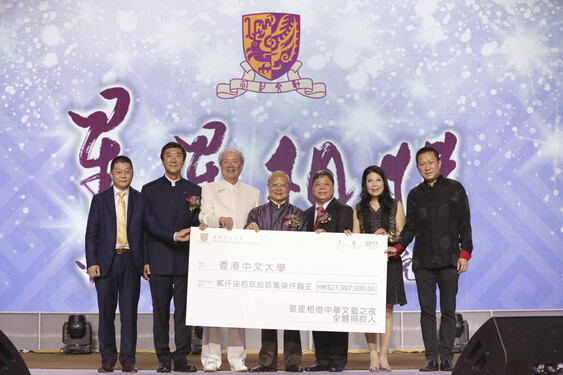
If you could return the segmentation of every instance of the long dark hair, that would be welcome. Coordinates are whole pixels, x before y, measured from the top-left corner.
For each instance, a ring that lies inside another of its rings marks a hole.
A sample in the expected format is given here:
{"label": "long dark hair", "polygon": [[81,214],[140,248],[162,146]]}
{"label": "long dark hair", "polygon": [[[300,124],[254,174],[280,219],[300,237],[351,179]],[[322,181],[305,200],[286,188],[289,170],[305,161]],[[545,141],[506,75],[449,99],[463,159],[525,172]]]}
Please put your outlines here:
{"label": "long dark hair", "polygon": [[[361,209],[365,212],[368,212],[370,204],[372,197],[369,193],[366,186],[366,179],[369,174],[373,172],[381,176],[384,183],[384,189],[382,193],[378,198],[383,215],[384,218],[388,218],[393,206],[393,199],[390,192],[388,181],[385,171],[379,166],[372,165],[366,168],[363,173],[362,178],[362,188],[360,204]],[[386,230],[389,228],[385,228]]]}

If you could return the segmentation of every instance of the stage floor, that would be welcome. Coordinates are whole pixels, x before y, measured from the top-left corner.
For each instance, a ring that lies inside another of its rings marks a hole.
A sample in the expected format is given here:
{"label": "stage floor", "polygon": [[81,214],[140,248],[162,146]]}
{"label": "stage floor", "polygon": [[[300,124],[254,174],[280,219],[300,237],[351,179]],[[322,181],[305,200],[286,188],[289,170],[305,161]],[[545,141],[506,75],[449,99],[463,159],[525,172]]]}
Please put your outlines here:
{"label": "stage floor", "polygon": [[[100,375],[96,370],[65,369],[63,370],[58,369],[31,369],[31,374],[34,375]],[[411,375],[421,373],[417,370],[399,370],[393,369],[392,374],[399,375]],[[366,370],[345,370],[340,374],[374,374]],[[139,370],[138,374],[157,375],[161,375],[155,371],[157,370]],[[241,374],[229,371],[221,371],[220,374],[240,375]],[[438,372],[426,372],[426,374],[445,374],[445,372],[436,371]],[[333,374],[329,372],[319,372],[315,374]],[[285,373],[282,371],[277,371],[280,373]],[[121,371],[115,371],[119,373]]]}
{"label": "stage floor", "polygon": [[[96,370],[100,365],[101,359],[99,353],[94,353],[85,355],[75,354],[68,355],[60,353],[21,353],[32,375],[91,375],[98,374]],[[424,353],[411,353],[395,351],[388,356],[394,374],[401,375],[419,373],[418,368],[425,363]],[[343,374],[369,373],[369,354],[366,350],[358,353],[349,353],[347,366]],[[158,361],[154,352],[138,352],[136,366],[141,374],[157,374]],[[248,351],[246,363],[249,368],[258,365],[258,351]],[[304,352],[301,366],[310,366],[314,361],[314,352]],[[199,355],[189,355],[188,360],[197,367],[199,373],[203,370]],[[230,371],[225,352],[223,355],[223,362],[220,370],[220,374],[235,374]],[[283,370],[283,355],[281,352],[278,356],[278,368]],[[121,373],[119,364],[115,372]],[[454,363],[459,355],[455,354]],[[285,371],[277,371],[282,373]]]}

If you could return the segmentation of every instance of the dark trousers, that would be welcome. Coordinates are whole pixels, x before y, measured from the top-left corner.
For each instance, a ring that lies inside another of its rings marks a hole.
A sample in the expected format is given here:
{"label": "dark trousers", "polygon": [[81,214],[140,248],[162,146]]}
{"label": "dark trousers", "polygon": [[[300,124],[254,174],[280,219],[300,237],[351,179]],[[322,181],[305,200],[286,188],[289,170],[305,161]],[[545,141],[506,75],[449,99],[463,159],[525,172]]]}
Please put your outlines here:
{"label": "dark trousers", "polygon": [[[278,342],[277,337],[277,330],[267,329],[262,329],[261,334],[261,348],[259,354],[259,364],[272,369],[277,369]],[[302,350],[300,336],[300,332],[293,330],[284,330],[284,366],[299,365],[302,357]]]}
{"label": "dark trousers", "polygon": [[116,336],[114,323],[118,301],[120,313],[121,331],[119,360],[121,364],[135,364],[135,357],[137,334],[137,310],[140,292],[140,276],[130,254],[115,254],[110,270],[106,276],[95,278],[99,311],[99,325],[98,332],[99,350],[102,357],[102,363],[116,364],[117,358]]}
{"label": "dark trousers", "polygon": [[[186,325],[187,275],[159,275],[151,274],[150,279],[150,287],[153,305],[153,334],[155,350],[159,361],[164,362],[169,362],[173,359],[176,365],[187,362],[186,355],[191,351],[191,327]],[[171,353],[169,345],[169,332],[170,304],[173,297],[174,299],[174,338],[176,349],[174,353]]]}
{"label": "dark trousers", "polygon": [[[453,347],[455,339],[456,327],[456,320],[455,316],[456,306],[456,296],[458,289],[458,282],[459,276],[455,267],[450,266],[433,269],[421,269],[414,272],[421,311],[421,326],[426,358],[428,360],[438,360],[438,353],[441,361],[449,360],[453,360]],[[440,305],[441,317],[439,333],[440,332],[439,342],[436,329],[436,285],[438,285],[440,292]]]}
{"label": "dark trousers", "polygon": [[335,332],[313,331],[313,336],[315,348],[315,355],[316,361],[319,365],[329,367],[340,367],[344,368],[347,362],[348,342],[348,332]]}

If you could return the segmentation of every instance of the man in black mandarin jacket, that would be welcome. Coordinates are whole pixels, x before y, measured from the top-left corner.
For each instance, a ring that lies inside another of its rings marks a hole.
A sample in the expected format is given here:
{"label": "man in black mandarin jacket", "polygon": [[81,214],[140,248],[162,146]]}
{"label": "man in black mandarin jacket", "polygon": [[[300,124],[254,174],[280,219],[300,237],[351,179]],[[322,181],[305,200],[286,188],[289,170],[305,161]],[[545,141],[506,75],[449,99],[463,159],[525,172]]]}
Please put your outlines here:
{"label": "man in black mandarin jacket", "polygon": [[[453,348],[456,330],[456,320],[455,313],[459,274],[466,271],[473,247],[469,205],[465,190],[459,182],[440,175],[441,160],[437,151],[429,146],[419,149],[416,156],[417,168],[424,181],[410,191],[407,200],[407,209],[406,224],[395,247],[387,250],[392,256],[404,249],[416,237],[413,253],[412,269],[414,273],[421,310],[421,328],[425,349],[426,363],[419,371],[453,371]],[[441,319],[438,340],[436,329],[436,285],[440,290],[440,303]]]}
{"label": "man in black mandarin jacket", "polygon": [[[335,232],[342,233],[346,230],[351,230],[353,223],[353,208],[340,202],[334,198],[334,178],[331,172],[327,170],[322,170],[315,173],[312,179],[313,193],[316,200],[316,205],[311,207],[304,212],[307,219],[307,230],[319,233],[324,232]],[[311,366],[305,368],[305,371],[321,371],[342,372],[347,362],[348,340],[348,332],[325,332],[313,331],[313,336],[315,348],[315,363]]]}
{"label": "man in black mandarin jacket", "polygon": [[[149,230],[154,237],[165,243],[174,243],[174,231],[164,229],[152,214],[139,192],[130,186],[133,176],[132,161],[127,157],[121,155],[112,160],[110,173],[113,183],[112,187],[94,195],[89,212],[85,238],[85,250],[88,275],[94,279],[97,293],[99,312],[99,350],[102,357],[102,365],[97,371],[102,372],[113,372],[118,356],[117,352],[114,323],[116,308],[119,300],[121,324],[121,338],[119,359],[123,372],[136,372],[134,366],[137,335],[137,309],[140,292],[140,279],[144,265],[143,244],[143,226]],[[117,237],[119,204],[123,204],[123,237]],[[178,228],[177,240],[186,240],[189,232]],[[181,239],[179,233],[187,235]]]}
{"label": "man in black mandarin jacket", "polygon": [[[195,372],[196,368],[188,362],[186,356],[191,351],[191,327],[186,326],[186,308],[188,261],[189,243],[169,244],[147,233],[146,238],[144,278],[149,280],[153,306],[153,335],[156,354],[160,362],[157,372],[170,372],[172,360],[174,364],[174,371],[187,372]],[[161,157],[165,170],[165,175],[143,186],[141,192],[159,221],[163,224],[175,230],[198,225],[199,203],[201,195],[201,187],[181,177],[180,173],[185,161],[186,151],[181,145],[171,141],[162,148]],[[176,349],[172,354],[169,345],[169,327],[170,305],[173,296],[174,302],[174,338]]]}

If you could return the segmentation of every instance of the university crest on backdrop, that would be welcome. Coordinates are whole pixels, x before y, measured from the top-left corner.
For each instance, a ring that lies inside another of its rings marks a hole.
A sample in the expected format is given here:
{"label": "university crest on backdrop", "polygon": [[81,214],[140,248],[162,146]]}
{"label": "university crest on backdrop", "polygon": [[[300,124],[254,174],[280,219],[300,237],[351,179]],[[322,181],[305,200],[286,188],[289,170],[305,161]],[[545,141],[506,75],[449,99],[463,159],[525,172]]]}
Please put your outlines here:
{"label": "university crest on backdrop", "polygon": [[[282,13],[262,13],[242,16],[242,31],[245,60],[240,64],[244,71],[243,78],[231,79],[229,84],[222,83],[217,85],[217,97],[224,99],[231,99],[242,95],[248,91],[259,93],[283,93],[295,91],[304,96],[311,98],[323,98],[326,94],[326,88],[324,83],[313,83],[312,79],[300,77],[299,70],[303,64],[297,60],[300,44],[300,35],[301,27],[299,15]],[[267,82],[255,80],[257,74],[269,81],[274,81],[287,73],[287,81]]]}

